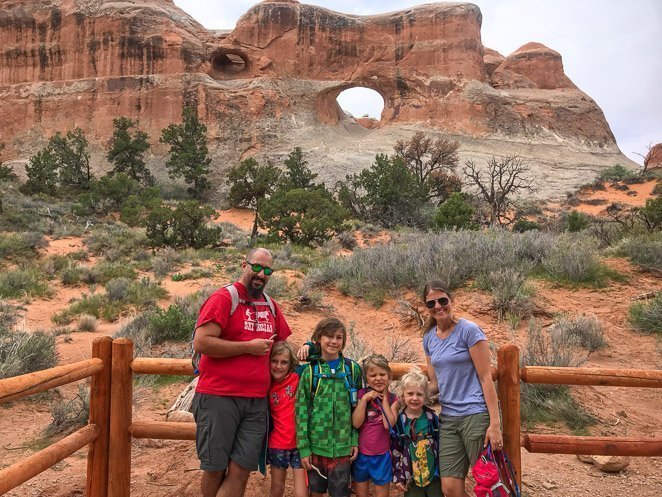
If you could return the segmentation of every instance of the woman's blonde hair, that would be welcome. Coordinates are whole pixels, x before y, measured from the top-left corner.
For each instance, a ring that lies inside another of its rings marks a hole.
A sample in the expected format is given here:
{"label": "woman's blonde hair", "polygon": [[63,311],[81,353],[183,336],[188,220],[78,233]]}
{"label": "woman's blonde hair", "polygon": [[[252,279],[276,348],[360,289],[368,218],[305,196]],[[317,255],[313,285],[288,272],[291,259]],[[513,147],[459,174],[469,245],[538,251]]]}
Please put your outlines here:
{"label": "woman's blonde hair", "polygon": [[389,382],[392,378],[392,372],[387,359],[383,355],[379,354],[372,354],[362,360],[362,369],[365,381],[367,381],[367,372],[370,367],[375,367],[380,368],[388,372]]}
{"label": "woman's blonde hair", "polygon": [[420,388],[424,392],[426,401],[428,398],[428,387],[427,389],[428,380],[427,376],[423,374],[420,368],[416,367],[412,367],[412,369],[401,378],[398,389],[400,397],[404,400],[404,390],[409,386],[416,386]]}
{"label": "woman's blonde hair", "polygon": [[[443,282],[436,280],[432,280],[427,283],[424,288],[422,296],[424,304],[428,295],[432,291],[437,291],[445,293],[452,302],[452,297],[451,292],[447,290]],[[421,327],[422,334],[424,335],[431,329],[436,325],[436,320],[429,315]]]}
{"label": "woman's blonde hair", "polygon": [[343,335],[342,349],[345,348],[347,337],[347,331],[343,323],[339,319],[331,317],[332,318],[324,318],[318,322],[313,332],[311,339],[315,344],[319,344],[319,340],[321,336],[333,336],[337,331],[341,331]]}
{"label": "woman's blonde hair", "polygon": [[275,342],[271,349],[270,358],[272,358],[281,354],[287,354],[289,362],[288,374],[292,372],[300,364],[296,356],[296,353],[293,346],[287,342],[283,341]]}

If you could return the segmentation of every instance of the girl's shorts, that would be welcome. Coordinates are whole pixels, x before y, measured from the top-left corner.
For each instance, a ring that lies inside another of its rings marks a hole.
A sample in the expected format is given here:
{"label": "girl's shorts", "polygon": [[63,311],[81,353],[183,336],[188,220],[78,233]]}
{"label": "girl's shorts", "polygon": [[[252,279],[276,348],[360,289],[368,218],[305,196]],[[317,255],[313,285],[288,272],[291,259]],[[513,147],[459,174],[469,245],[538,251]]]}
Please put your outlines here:
{"label": "girl's shorts", "polygon": [[380,455],[369,455],[359,454],[357,458],[352,464],[352,480],[359,483],[364,482],[371,481],[378,486],[384,485],[390,483],[392,479],[392,470],[391,453],[387,453]]}
{"label": "girl's shorts", "polygon": [[277,449],[267,448],[267,462],[272,466],[276,468],[286,469],[291,466],[294,469],[302,469],[299,450],[297,449]]}

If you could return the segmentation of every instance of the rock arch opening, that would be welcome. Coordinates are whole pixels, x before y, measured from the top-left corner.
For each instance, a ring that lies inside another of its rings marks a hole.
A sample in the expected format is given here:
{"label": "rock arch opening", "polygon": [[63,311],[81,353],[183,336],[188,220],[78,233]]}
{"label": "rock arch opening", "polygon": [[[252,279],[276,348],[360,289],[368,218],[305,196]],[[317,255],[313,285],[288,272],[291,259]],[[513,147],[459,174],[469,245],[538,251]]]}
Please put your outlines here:
{"label": "rock arch opening", "polygon": [[223,51],[214,54],[211,61],[212,71],[212,76],[218,79],[222,79],[232,77],[241,73],[248,69],[249,65],[249,60],[245,55],[238,51]]}
{"label": "rock arch opening", "polygon": [[345,89],[338,94],[336,101],[338,105],[349,119],[354,119],[356,123],[368,129],[374,129],[380,127],[382,123],[382,116],[385,105],[385,98],[377,91],[367,87],[356,86]]}

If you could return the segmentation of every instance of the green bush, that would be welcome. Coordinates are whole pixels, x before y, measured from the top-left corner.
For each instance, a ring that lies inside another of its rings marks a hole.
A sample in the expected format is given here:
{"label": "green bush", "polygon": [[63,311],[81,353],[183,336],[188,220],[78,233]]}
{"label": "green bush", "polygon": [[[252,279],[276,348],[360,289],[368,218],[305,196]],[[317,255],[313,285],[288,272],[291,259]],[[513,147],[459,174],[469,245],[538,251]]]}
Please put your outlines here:
{"label": "green bush", "polygon": [[653,298],[644,302],[636,302],[630,306],[628,318],[633,327],[641,331],[648,333],[662,333],[662,292],[657,292]]}
{"label": "green bush", "polygon": [[52,295],[52,290],[44,279],[44,275],[33,269],[17,269],[0,273],[0,298],[38,297],[40,297]]}
{"label": "green bush", "polygon": [[114,278],[110,280],[106,283],[105,288],[107,298],[111,301],[123,302],[128,299],[130,287],[132,283],[130,279],[122,277]]}
{"label": "green bush", "polygon": [[598,177],[601,181],[606,182],[610,182],[621,181],[632,178],[636,176],[635,172],[619,164],[617,164],[602,171]]}
{"label": "green bush", "polygon": [[149,315],[149,330],[147,335],[153,344],[157,344],[166,341],[189,341],[191,337],[196,321],[197,316],[185,313],[183,309],[176,305],[171,305],[165,310],[158,308]]}
{"label": "green bush", "polygon": [[603,286],[608,272],[597,256],[597,246],[594,239],[583,237],[574,237],[562,235],[558,239],[557,243],[553,249],[543,261],[543,266],[549,277],[556,282],[567,284],[585,284],[599,286]]}
{"label": "green bush", "polygon": [[139,250],[141,250],[147,246],[148,242],[143,229],[128,227],[122,224],[108,224],[106,225],[96,225],[90,234],[85,238],[85,243],[90,253],[97,255],[105,255],[111,251],[115,251],[123,256],[127,257]]}
{"label": "green bush", "polygon": [[519,218],[513,225],[513,232],[522,233],[528,231],[538,230],[539,231],[541,230],[541,226],[539,223],[523,218]]}
{"label": "green bush", "polygon": [[568,214],[566,221],[566,230],[569,232],[579,232],[589,227],[591,222],[590,217],[578,211],[574,210]]}
{"label": "green bush", "polygon": [[41,332],[14,332],[0,329],[0,379],[21,375],[53,367],[57,364],[57,358],[55,337]]}
{"label": "green bush", "polygon": [[473,230],[479,228],[474,221],[474,210],[472,206],[466,202],[462,194],[454,191],[447,200],[443,202],[437,210],[434,217],[434,223],[436,227],[442,230],[450,230],[454,229],[461,230]]}
{"label": "green bush", "polygon": [[0,259],[15,257],[20,257],[31,258],[37,256],[37,250],[48,246],[48,242],[41,233],[33,232],[24,232],[19,234],[13,233],[3,233],[0,237]]}
{"label": "green bush", "polygon": [[260,225],[268,230],[269,234],[272,238],[296,244],[310,246],[322,243],[341,231],[342,223],[348,216],[348,212],[337,203],[326,190],[318,188],[310,190],[306,189],[278,190],[268,199],[263,202],[260,209]]}
{"label": "green bush", "polygon": [[221,228],[207,226],[210,219],[215,219],[219,216],[212,207],[199,204],[196,200],[180,202],[175,209],[163,205],[152,210],[146,217],[144,224],[149,242],[153,247],[166,247],[164,246],[183,248],[188,247],[201,248],[217,244],[220,238]]}

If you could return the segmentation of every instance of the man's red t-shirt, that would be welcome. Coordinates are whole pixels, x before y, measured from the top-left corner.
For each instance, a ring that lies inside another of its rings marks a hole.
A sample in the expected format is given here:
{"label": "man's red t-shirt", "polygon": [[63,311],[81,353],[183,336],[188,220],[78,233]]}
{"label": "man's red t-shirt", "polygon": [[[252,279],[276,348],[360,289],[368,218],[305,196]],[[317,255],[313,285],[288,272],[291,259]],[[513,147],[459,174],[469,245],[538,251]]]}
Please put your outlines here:
{"label": "man's red t-shirt", "polygon": [[[232,301],[229,291],[225,288],[221,288],[212,294],[202,306],[195,328],[214,321],[222,328],[220,338],[233,341],[249,341],[255,338],[267,339],[276,334],[275,341],[285,341],[292,333],[279,307],[274,303],[276,314],[275,318],[267,305],[257,307],[240,303],[230,317]],[[262,356],[255,356],[247,354],[224,358],[215,358],[202,354],[199,366],[200,373],[196,392],[222,396],[255,397],[263,397],[267,395],[270,383],[270,358],[268,353]],[[235,282],[240,299],[251,302],[246,288],[242,283]],[[264,301],[263,297],[257,301]]]}
{"label": "man's red t-shirt", "polygon": [[297,448],[296,439],[295,416],[295,408],[296,392],[299,381],[299,377],[295,372],[291,372],[281,383],[272,382],[269,392],[269,403],[273,426],[268,441],[268,447],[274,449],[286,449],[288,450]]}

